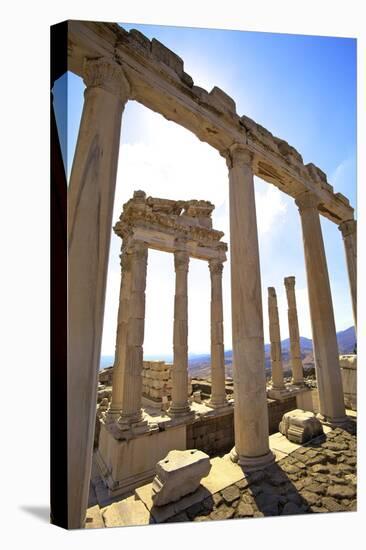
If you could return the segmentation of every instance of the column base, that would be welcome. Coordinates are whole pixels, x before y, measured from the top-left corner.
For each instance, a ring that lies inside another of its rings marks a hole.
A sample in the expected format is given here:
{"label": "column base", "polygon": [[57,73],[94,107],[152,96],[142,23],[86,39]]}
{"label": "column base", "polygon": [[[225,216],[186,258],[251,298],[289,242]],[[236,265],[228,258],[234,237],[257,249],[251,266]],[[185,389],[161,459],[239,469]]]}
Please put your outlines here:
{"label": "column base", "polygon": [[168,416],[175,419],[180,419],[180,418],[184,419],[195,416],[194,415],[194,410],[193,412],[188,404],[187,405],[181,406],[177,406],[171,405],[167,412]]}
{"label": "column base", "polygon": [[267,396],[271,399],[282,399],[288,397],[291,393],[287,387],[283,386],[284,387],[273,387],[267,390]]}
{"label": "column base", "polygon": [[316,416],[321,422],[323,424],[330,427],[336,426],[337,427],[341,427],[349,422],[349,420],[347,416],[338,417],[334,418],[327,417],[320,413],[319,412]]}
{"label": "column base", "polygon": [[205,400],[205,405],[209,407],[215,409],[219,409],[226,408],[231,405],[230,404],[228,400],[226,399],[221,400],[223,401],[213,401],[210,399],[206,401]]}
{"label": "column base", "polygon": [[220,401],[222,402],[218,403],[209,399],[203,403],[208,407],[214,411],[218,411],[225,410],[233,407],[233,400],[229,401],[228,399],[225,399],[225,401]]}
{"label": "column base", "polygon": [[150,422],[146,419],[143,413],[139,416],[135,415],[119,415],[117,419],[110,415],[109,422],[107,418],[104,419],[106,429],[110,432],[115,439],[120,440],[127,440],[139,435],[150,432],[157,431],[159,428],[156,423]]}
{"label": "column base", "polygon": [[105,412],[104,416],[104,420],[106,424],[110,424],[116,422],[120,416],[121,414],[121,409],[113,408],[114,409],[110,408]]}
{"label": "column base", "polygon": [[275,463],[275,455],[271,450],[267,454],[256,457],[249,457],[241,455],[239,456],[234,446],[229,455],[231,460],[236,463],[243,467],[245,473],[249,472],[253,472],[257,470],[263,469],[272,464]]}

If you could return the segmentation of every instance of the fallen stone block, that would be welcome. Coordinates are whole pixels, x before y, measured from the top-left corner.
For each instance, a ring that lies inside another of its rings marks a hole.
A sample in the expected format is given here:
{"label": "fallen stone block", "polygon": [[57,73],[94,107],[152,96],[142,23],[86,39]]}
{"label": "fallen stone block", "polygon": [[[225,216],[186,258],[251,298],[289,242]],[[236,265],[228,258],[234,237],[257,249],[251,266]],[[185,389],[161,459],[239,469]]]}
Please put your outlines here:
{"label": "fallen stone block", "polygon": [[157,463],[156,470],[156,475],[152,484],[152,499],[154,506],[162,506],[169,503],[177,501],[184,496],[195,491],[200,485],[201,479],[205,477],[209,474],[211,467],[209,456],[201,451],[195,449],[183,451],[176,450],[170,451],[166,457]]}
{"label": "fallen stone block", "polygon": [[299,409],[295,409],[284,414],[282,420],[279,425],[279,431],[289,440],[295,443],[302,444],[324,433],[322,425],[312,412],[306,411]]}

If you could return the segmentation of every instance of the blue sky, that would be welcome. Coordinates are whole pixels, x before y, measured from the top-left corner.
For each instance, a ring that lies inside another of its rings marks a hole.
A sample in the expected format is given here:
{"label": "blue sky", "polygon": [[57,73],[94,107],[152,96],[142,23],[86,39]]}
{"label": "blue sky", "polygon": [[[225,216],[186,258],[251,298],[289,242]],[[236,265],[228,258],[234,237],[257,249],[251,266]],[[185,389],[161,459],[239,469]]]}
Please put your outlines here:
{"label": "blue sky", "polygon": [[[236,31],[230,31],[122,24],[127,29],[136,28],[150,38],[155,37],[183,58],[186,71],[193,77],[195,84],[209,90],[216,85],[232,96],[236,103],[238,114],[249,116],[292,145],[302,154],[305,163],[313,162],[326,172],[330,183],[356,206],[356,40],[350,39]],[[228,194],[227,171],[224,161],[217,152],[185,130],[134,102],[128,102],[123,118],[120,155],[117,182],[114,222],[118,219],[123,204],[138,187],[154,196],[181,199],[198,198],[211,200],[217,206],[213,217],[214,226],[225,231],[224,240],[228,241]],[[288,337],[287,316],[283,277],[296,275],[300,333],[311,338],[303,249],[299,215],[293,199],[255,177],[257,215],[259,232],[265,338],[268,342],[267,286],[276,286],[278,298],[282,338]],[[174,288],[174,273],[172,258],[162,253],[152,252],[149,256],[146,309],[145,354],[155,354],[171,352]],[[322,226],[332,291],[337,331],[353,324],[350,295],[342,239],[336,225],[322,218]],[[189,347],[191,352],[205,352],[209,350],[209,278],[207,266],[202,262],[192,260],[189,278]],[[56,110],[58,121],[64,118],[60,98],[63,87],[68,86],[67,141],[67,165],[70,170],[83,103],[83,84],[80,78],[70,74],[55,84]],[[102,352],[113,355],[114,351],[119,282],[119,239],[112,234]],[[229,261],[224,270],[224,302],[225,348],[231,349]]]}

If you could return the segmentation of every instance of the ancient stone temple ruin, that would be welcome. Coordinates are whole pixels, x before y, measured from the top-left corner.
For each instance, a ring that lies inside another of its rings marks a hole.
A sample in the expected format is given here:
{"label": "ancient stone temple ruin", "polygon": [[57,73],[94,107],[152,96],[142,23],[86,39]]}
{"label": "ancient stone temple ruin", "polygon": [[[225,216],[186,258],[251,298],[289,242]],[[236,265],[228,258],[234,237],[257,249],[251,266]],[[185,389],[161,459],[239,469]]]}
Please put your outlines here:
{"label": "ancient stone temple ruin", "polygon": [[[212,392],[210,400],[199,414],[205,416],[230,407],[226,397],[223,332],[222,277],[223,264],[226,260],[227,244],[221,241],[223,233],[212,228],[211,214],[215,206],[206,201],[175,201],[145,196],[144,191],[136,191],[132,199],[125,204],[120,219],[114,227],[115,233],[122,239],[121,256],[122,271],[115,358],[110,406],[100,419],[101,424],[97,457],[98,464],[110,491],[124,493],[153,477],[156,463],[171,449],[186,449],[186,425],[195,421],[195,412],[189,401],[191,390],[188,375],[188,311],[187,280],[190,257],[206,261],[211,275],[211,350]],[[168,366],[163,362],[143,362],[143,348],[145,313],[145,293],[148,252],[149,248],[173,254],[176,277],[174,303],[173,366]],[[144,396],[169,403],[167,415],[159,416],[147,406],[142,407]]]}
{"label": "ancient stone temple ruin", "polygon": [[[83,79],[86,86],[83,111],[70,180],[68,220],[69,239],[68,298],[69,330],[68,353],[68,415],[70,419],[68,445],[68,495],[69,527],[82,527],[85,522],[91,472],[97,389],[107,270],[122,116],[127,100],[135,100],[191,131],[201,140],[212,146],[226,161],[228,169],[227,187],[230,211],[230,255],[234,381],[234,406],[227,402],[223,358],[221,273],[226,257],[226,245],[211,225],[212,204],[202,201],[173,201],[148,197],[140,191],[126,204],[114,230],[122,238],[120,301],[111,404],[100,415],[100,433],[96,461],[105,485],[110,493],[121,493],[153,477],[156,463],[171,450],[187,449],[187,432],[201,414],[188,394],[187,347],[187,277],[190,256],[206,261],[210,269],[212,290],[211,319],[212,394],[210,402],[205,404],[203,416],[234,414],[234,446],[226,462],[215,461],[221,482],[229,469],[240,486],[229,491],[208,481],[200,490],[213,496],[223,489],[229,503],[244,488],[244,472],[273,467],[276,453],[269,443],[269,420],[263,349],[264,343],[260,267],[253,176],[257,176],[292,197],[299,211],[302,229],[319,399],[319,416],[329,426],[342,425],[346,419],[331,292],[320,221],[320,215],[338,225],[344,240],[354,315],[356,320],[356,223],[353,209],[346,197],[334,191],[324,172],[312,163],[306,164],[296,149],[246,116],[237,114],[234,100],[216,86],[209,92],[195,84],[193,78],[185,72],[183,60],[158,41],[149,39],[135,29],[128,32],[116,24],[68,21],[68,68]],[[144,391],[143,345],[146,272],[149,247],[174,254],[176,285],[174,301],[174,365],[172,369],[169,408],[157,414],[142,406]],[[293,383],[300,387],[302,383],[294,286],[291,277],[286,282],[290,330]],[[280,366],[279,330],[275,292],[271,289],[268,303],[271,326],[273,391],[281,393],[284,389]],[[323,505],[337,507],[329,501],[341,493],[337,487]],[[244,502],[240,513],[247,514]],[[295,504],[286,504],[285,513]],[[342,435],[334,431],[335,440]]]}

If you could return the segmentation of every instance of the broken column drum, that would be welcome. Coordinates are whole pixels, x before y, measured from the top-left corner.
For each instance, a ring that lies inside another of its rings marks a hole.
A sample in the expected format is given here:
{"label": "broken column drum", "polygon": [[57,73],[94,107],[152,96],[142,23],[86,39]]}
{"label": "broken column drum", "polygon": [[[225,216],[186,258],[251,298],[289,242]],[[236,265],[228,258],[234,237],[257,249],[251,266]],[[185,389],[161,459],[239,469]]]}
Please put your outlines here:
{"label": "broken column drum", "polygon": [[300,338],[295,291],[295,276],[285,277],[284,282],[286,291],[288,306],[288,320],[290,343],[291,371],[292,369],[292,383],[296,385],[302,385],[304,381],[303,374],[303,368],[301,356]]}
{"label": "broken column drum", "polygon": [[280,328],[278,312],[276,291],[274,287],[268,287],[268,301],[269,323],[269,327],[271,350],[272,387],[274,390],[281,390],[285,388],[284,383],[281,343]]}

